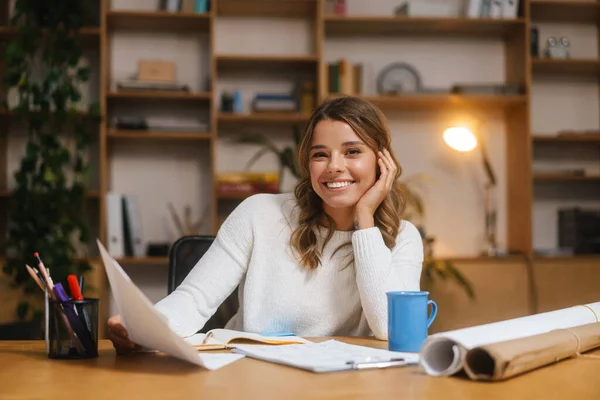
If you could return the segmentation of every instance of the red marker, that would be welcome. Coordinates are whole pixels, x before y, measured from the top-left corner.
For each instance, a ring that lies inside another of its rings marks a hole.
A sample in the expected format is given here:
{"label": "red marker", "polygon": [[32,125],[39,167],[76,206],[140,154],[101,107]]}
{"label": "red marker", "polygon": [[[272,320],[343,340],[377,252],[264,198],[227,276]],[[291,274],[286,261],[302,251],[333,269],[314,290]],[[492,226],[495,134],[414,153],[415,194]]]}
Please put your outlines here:
{"label": "red marker", "polygon": [[75,274],[71,274],[67,276],[67,280],[70,290],[73,299],[79,301],[83,300],[83,298],[78,281],[77,277]]}

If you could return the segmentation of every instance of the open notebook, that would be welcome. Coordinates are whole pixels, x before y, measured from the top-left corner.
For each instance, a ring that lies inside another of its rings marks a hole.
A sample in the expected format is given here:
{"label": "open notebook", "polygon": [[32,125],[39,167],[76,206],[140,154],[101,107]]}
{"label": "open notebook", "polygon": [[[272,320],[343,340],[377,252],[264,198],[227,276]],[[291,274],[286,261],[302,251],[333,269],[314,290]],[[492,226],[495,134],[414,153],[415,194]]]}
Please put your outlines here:
{"label": "open notebook", "polygon": [[265,336],[258,334],[226,329],[214,329],[206,333],[200,333],[184,338],[185,341],[195,346],[199,350],[209,350],[234,348],[239,344],[283,345],[312,343],[310,341],[296,336],[277,337],[269,336]]}

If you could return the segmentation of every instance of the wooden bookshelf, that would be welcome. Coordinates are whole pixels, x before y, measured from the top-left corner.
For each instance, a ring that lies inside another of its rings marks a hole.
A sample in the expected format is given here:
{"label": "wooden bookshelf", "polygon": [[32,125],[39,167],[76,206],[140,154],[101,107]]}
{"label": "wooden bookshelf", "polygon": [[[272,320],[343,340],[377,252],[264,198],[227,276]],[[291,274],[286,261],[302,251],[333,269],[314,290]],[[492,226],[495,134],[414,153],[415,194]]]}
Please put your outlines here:
{"label": "wooden bookshelf", "polygon": [[111,29],[128,30],[139,30],[162,31],[193,33],[208,33],[211,17],[210,13],[199,14],[188,12],[173,13],[164,11],[142,11],[110,10],[106,12],[107,28]]}
{"label": "wooden bookshelf", "polygon": [[600,73],[600,60],[596,59],[532,59],[532,67],[534,73],[554,73],[577,74],[596,74]]}
{"label": "wooden bookshelf", "polygon": [[537,22],[537,21],[558,22],[583,23],[592,23],[596,24],[599,20],[600,16],[600,3],[593,1],[583,1],[539,0],[530,0],[531,11],[531,20]]}
{"label": "wooden bookshelf", "polygon": [[318,57],[314,55],[289,55],[285,56],[273,55],[236,55],[218,54],[216,58],[217,67],[219,71],[228,70],[247,71],[247,70],[270,71],[279,71],[283,69],[308,70],[317,71],[317,67]]}
{"label": "wooden bookshelf", "polygon": [[297,113],[293,112],[259,112],[255,113],[219,113],[217,117],[219,123],[225,125],[234,125],[252,123],[272,123],[276,124],[287,123],[302,123],[307,122],[310,117],[310,114]]}
{"label": "wooden bookshelf", "polygon": [[364,96],[362,97],[372,102],[382,109],[390,110],[417,109],[423,109],[445,107],[493,108],[503,109],[525,104],[527,100],[525,96],[515,95],[516,96],[493,95],[467,95],[445,94],[408,94],[397,96]]}
{"label": "wooden bookshelf", "polygon": [[415,36],[436,36],[445,35],[475,37],[498,37],[502,38],[511,37],[519,34],[524,35],[526,22],[522,19],[484,19],[399,17],[357,16],[342,16],[328,15],[324,17],[325,35],[332,36],[373,36],[392,35]]}
{"label": "wooden bookshelf", "polygon": [[582,175],[554,173],[537,173],[533,175],[535,181],[564,181],[568,182],[570,181],[574,182],[578,181],[587,182],[595,182],[600,181],[600,175]]}
{"label": "wooden bookshelf", "polygon": [[600,133],[596,134],[592,133],[588,134],[581,133],[583,134],[572,133],[574,134],[552,135],[551,137],[550,135],[536,134],[532,135],[533,141],[539,143],[596,143],[600,144]]}
{"label": "wooden bookshelf", "polygon": [[212,99],[212,93],[208,92],[189,92],[151,91],[119,90],[117,91],[111,91],[106,94],[108,99],[126,99],[149,100],[166,100],[189,101],[207,101]]}
{"label": "wooden bookshelf", "polygon": [[217,0],[217,16],[270,17],[297,18],[307,18],[315,15],[317,7],[317,0],[280,0],[276,1],[270,0]]}
{"label": "wooden bookshelf", "polygon": [[208,132],[175,131],[136,130],[108,130],[106,135],[110,138],[115,139],[153,140],[179,140],[202,141],[212,140],[212,134]]}

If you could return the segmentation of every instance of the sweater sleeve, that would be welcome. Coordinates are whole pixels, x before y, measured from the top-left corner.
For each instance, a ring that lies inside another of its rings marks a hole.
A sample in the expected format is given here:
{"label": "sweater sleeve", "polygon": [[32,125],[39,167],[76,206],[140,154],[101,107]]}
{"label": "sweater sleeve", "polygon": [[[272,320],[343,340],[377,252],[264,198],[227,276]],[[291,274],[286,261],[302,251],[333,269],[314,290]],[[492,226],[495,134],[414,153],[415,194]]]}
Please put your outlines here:
{"label": "sweater sleeve", "polygon": [[224,300],[236,289],[246,272],[253,246],[254,231],[252,221],[253,207],[256,203],[256,199],[248,198],[237,207],[227,218],[217,234],[213,243],[179,286],[169,295],[155,304],[155,309],[166,318],[168,324],[177,335],[184,337],[192,335],[202,328]]}
{"label": "sweater sleeve", "polygon": [[386,291],[420,291],[420,282],[423,260],[423,246],[421,236],[416,227],[408,221],[403,221],[402,227],[396,241],[396,246],[391,250],[386,246],[380,231],[375,227],[359,230],[353,233],[352,239],[355,261],[356,279],[362,306],[369,326],[375,337],[381,340],[387,340],[388,334],[387,296]]}

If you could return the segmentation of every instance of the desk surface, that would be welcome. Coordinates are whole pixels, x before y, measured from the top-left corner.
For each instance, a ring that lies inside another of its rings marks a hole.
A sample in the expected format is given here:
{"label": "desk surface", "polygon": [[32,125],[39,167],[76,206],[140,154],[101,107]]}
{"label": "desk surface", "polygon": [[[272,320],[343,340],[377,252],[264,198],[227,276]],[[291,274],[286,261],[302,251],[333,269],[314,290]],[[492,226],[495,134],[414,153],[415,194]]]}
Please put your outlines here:
{"label": "desk surface", "polygon": [[[118,398],[129,399],[133,398],[244,399],[347,399],[362,398],[385,399],[501,399],[600,399],[600,359],[572,359],[502,382],[489,383],[475,382],[459,377],[429,377],[418,367],[317,374],[293,368],[245,358],[215,371],[204,370],[173,358],[157,354],[140,354],[117,357],[109,341],[101,341],[99,358],[84,360],[51,360],[46,357],[44,341],[0,341],[0,399],[43,399]],[[386,342],[360,338],[335,338],[350,343],[385,348]]]}

